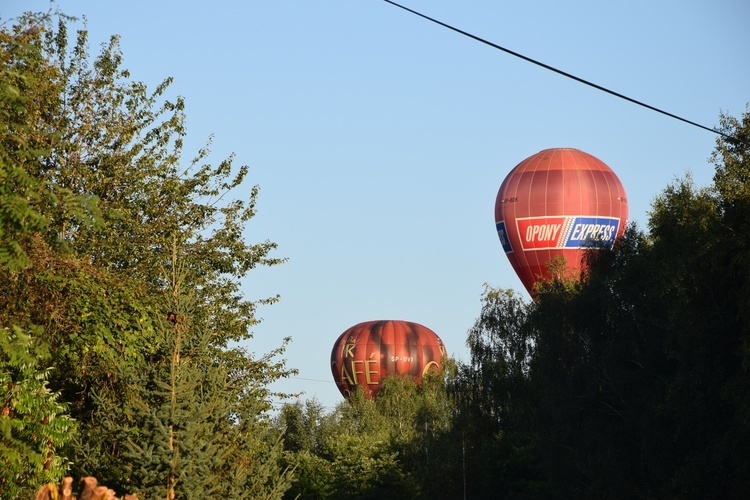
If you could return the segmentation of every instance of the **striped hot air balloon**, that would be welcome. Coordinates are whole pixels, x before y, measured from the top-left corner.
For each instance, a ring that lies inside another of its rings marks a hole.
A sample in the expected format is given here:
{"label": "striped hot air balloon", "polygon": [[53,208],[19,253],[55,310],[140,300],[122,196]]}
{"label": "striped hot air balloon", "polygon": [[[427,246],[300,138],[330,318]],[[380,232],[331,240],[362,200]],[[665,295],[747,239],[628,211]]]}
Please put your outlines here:
{"label": "striped hot air balloon", "polygon": [[424,374],[432,370],[439,371],[442,366],[441,359],[446,353],[443,342],[432,330],[414,322],[395,320],[381,320],[360,323],[349,328],[340,335],[334,345],[331,354],[331,369],[338,388],[344,397],[348,397],[359,385],[365,389],[365,396],[376,397],[381,387],[382,381],[388,376],[396,374],[408,374],[419,384]]}
{"label": "striped hot air balloon", "polygon": [[541,151],[527,158],[513,168],[503,182],[498,192],[495,205],[495,220],[497,232],[504,250],[514,269],[531,296],[535,296],[534,286],[539,280],[551,278],[547,264],[556,257],[563,257],[569,269],[579,275],[582,268],[582,257],[588,247],[611,247],[616,239],[623,234],[627,223],[628,203],[624,187],[612,169],[594,156],[573,148],[554,148]]}

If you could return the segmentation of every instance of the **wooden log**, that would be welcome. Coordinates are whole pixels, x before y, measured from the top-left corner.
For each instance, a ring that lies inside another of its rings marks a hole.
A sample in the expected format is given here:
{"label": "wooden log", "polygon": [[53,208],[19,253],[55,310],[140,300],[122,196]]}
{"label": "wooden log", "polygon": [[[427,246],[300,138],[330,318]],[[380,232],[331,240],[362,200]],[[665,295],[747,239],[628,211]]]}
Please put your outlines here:
{"label": "wooden log", "polygon": [[[79,497],[74,496],[72,490],[73,481],[71,477],[63,478],[62,487],[58,489],[57,485],[50,483],[41,487],[38,491],[35,500],[118,500],[118,498],[113,490],[102,485],[98,485],[98,481],[93,477],[86,477],[81,480],[82,486],[81,492]],[[138,496],[131,494],[126,494],[122,500],[138,500]]]}

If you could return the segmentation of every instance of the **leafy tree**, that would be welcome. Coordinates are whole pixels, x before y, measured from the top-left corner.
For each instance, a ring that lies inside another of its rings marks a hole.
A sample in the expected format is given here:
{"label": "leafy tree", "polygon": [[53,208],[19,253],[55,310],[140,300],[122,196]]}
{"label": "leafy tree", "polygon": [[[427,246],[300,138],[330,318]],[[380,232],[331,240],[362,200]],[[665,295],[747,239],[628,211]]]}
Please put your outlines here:
{"label": "leafy tree", "polygon": [[66,405],[59,400],[59,395],[51,392],[47,384],[50,371],[41,364],[50,358],[49,351],[31,335],[23,331],[17,326],[0,330],[0,404],[0,462],[3,466],[0,470],[0,498],[15,498],[33,495],[34,487],[43,482],[59,482],[67,465],[66,459],[57,451],[65,446],[75,429],[75,423],[66,414]]}
{"label": "leafy tree", "polygon": [[[0,280],[4,285],[0,292],[0,302],[17,299],[9,288],[17,273],[28,267],[31,262],[25,247],[35,234],[46,232],[48,221],[38,209],[37,203],[46,199],[56,200],[56,186],[43,184],[29,174],[27,167],[51,143],[52,135],[49,131],[35,131],[32,125],[33,100],[26,93],[27,89],[43,84],[48,68],[38,46],[33,43],[38,30],[39,16],[29,16],[26,29],[16,29],[14,34],[0,28]],[[67,460],[60,453],[75,431],[75,425],[66,413],[66,406],[48,386],[50,371],[46,365],[50,357],[48,345],[40,339],[40,329],[31,324],[16,321],[0,312],[0,464],[0,497],[9,498],[30,494],[41,481],[58,481],[67,467]]]}
{"label": "leafy tree", "polygon": [[181,274],[173,273],[170,282],[171,293],[164,298],[174,312],[157,323],[156,330],[162,337],[159,348],[149,359],[141,372],[128,373],[128,381],[135,389],[132,408],[128,413],[129,423],[109,417],[116,412],[102,412],[97,420],[119,434],[118,442],[124,442],[126,449],[120,456],[126,465],[127,489],[142,494],[146,497],[183,498],[280,498],[288,486],[289,472],[276,468],[280,446],[278,439],[259,416],[260,411],[240,394],[243,386],[231,377],[229,363],[214,357],[211,347],[212,332],[199,331],[191,319],[197,307],[189,295],[183,295]]}
{"label": "leafy tree", "polygon": [[731,245],[722,249],[728,264],[724,272],[729,283],[728,291],[733,306],[728,314],[736,314],[733,324],[728,325],[733,350],[736,356],[735,370],[727,380],[724,397],[731,402],[734,411],[730,421],[723,452],[728,455],[732,469],[737,471],[733,479],[732,492],[738,498],[750,491],[750,481],[746,475],[739,472],[750,467],[750,460],[741,450],[750,440],[750,404],[744,396],[750,388],[750,187],[750,108],[746,108],[746,112],[739,118],[721,115],[722,129],[736,140],[719,140],[712,160],[716,167],[714,183],[720,195],[723,222],[727,227],[725,235]]}
{"label": "leafy tree", "polygon": [[[144,363],[154,354],[160,342],[153,324],[154,311],[142,287],[129,278],[119,278],[110,272],[99,270],[81,260],[60,254],[38,239],[32,239],[26,249],[31,265],[24,269],[10,273],[0,271],[7,285],[0,297],[0,316],[6,322],[27,327],[38,325],[37,338],[49,345],[55,356],[39,362],[39,369],[53,367],[55,376],[50,379],[50,387],[59,392],[85,433],[73,440],[67,453],[77,468],[90,459],[98,464],[96,472],[104,481],[123,472],[116,435],[105,432],[97,415],[101,413],[100,403],[117,401],[127,407],[133,396],[133,387],[123,375],[131,371],[142,371]],[[110,411],[119,418],[127,420],[129,416],[119,408]]]}
{"label": "leafy tree", "polygon": [[[405,422],[397,418],[392,420],[387,408],[392,409],[392,400],[405,400],[401,397],[413,393],[413,381],[390,377],[383,382],[384,386],[377,399],[366,398],[361,389],[337,407],[338,412],[337,417],[338,428],[334,439],[328,442],[329,460],[334,464],[335,482],[335,490],[333,498],[382,498],[387,497],[414,498],[418,497],[418,487],[405,469],[399,458],[398,447],[393,446],[395,440],[403,435]],[[381,404],[381,395],[385,397]]]}
{"label": "leafy tree", "polygon": [[[81,429],[71,449],[74,476],[91,474],[120,490],[159,491],[155,485],[189,495],[208,491],[211,473],[226,497],[273,497],[283,494],[289,473],[277,468],[281,446],[266,413],[270,408],[268,383],[291,373],[278,358],[287,343],[265,355],[251,357],[238,343],[250,340],[257,306],[278,299],[246,300],[240,292],[240,280],[257,265],[276,265],[283,260],[270,257],[274,243],[247,244],[242,231],[255,212],[258,187],[251,187],[245,199],[231,199],[230,192],[243,186],[248,167],[233,168],[231,157],[214,167],[207,163],[209,151],[204,147],[187,169],[180,165],[185,128],[184,101],[161,101],[171,81],[167,80],[152,92],[123,69],[117,36],[94,59],[89,59],[86,30],[79,31],[72,46],[68,44],[68,19],[62,17],[54,30],[48,17],[28,16],[0,32],[2,127],[0,131],[0,220],[2,277],[7,285],[0,293],[0,326],[16,325],[27,331],[40,324],[38,340],[48,343],[55,356],[38,366],[41,371],[51,365],[56,373],[49,386],[67,402]],[[174,312],[187,319],[182,330],[164,321]],[[150,453],[171,440],[170,452]]]}
{"label": "leafy tree", "polygon": [[409,377],[392,376],[383,381],[383,386],[376,399],[366,398],[361,389],[329,413],[325,413],[315,400],[287,405],[281,411],[278,425],[284,428],[285,464],[297,467],[295,482],[285,497],[324,498],[415,498],[446,497],[447,492],[439,489],[443,481],[436,475],[443,471],[446,437],[451,425],[452,412],[445,385],[450,368],[440,374],[431,374],[423,379],[420,387]]}
{"label": "leafy tree", "polygon": [[[631,225],[613,250],[598,249],[587,254],[589,270],[579,282],[562,275],[539,286],[537,300],[527,308],[517,307],[500,289],[486,291],[482,313],[468,339],[473,362],[460,370],[455,382],[459,396],[456,423],[466,431],[484,428],[487,437],[472,435],[466,455],[480,457],[485,470],[479,473],[480,478],[503,477],[485,490],[471,485],[469,495],[486,495],[494,487],[496,496],[583,498],[745,498],[750,491],[746,473],[749,463],[744,449],[750,440],[748,412],[748,309],[750,193],[747,188],[750,177],[749,135],[750,113],[738,119],[722,115],[722,131],[734,139],[720,137],[712,159],[717,168],[712,187],[696,187],[689,174],[666,187],[653,203],[646,233]],[[524,482],[513,482],[509,477],[524,478]]]}
{"label": "leafy tree", "polygon": [[750,324],[750,288],[748,284],[748,276],[750,276],[750,252],[748,236],[750,229],[750,110],[747,110],[740,119],[726,115],[721,115],[721,130],[735,140],[725,139],[718,140],[716,149],[712,155],[711,159],[715,166],[714,184],[719,195],[721,213],[728,232],[725,236],[732,239],[732,246],[728,249],[731,253],[729,265],[727,270],[737,292],[739,303],[739,311],[746,334]]}
{"label": "leafy tree", "polygon": [[326,414],[323,407],[317,399],[298,401],[283,406],[279,416],[278,424],[283,430],[284,459],[283,464],[287,467],[294,467],[295,473],[294,482],[285,497],[292,498],[299,496],[305,498],[331,498],[335,490],[335,479],[334,466],[328,459],[327,448],[329,443],[336,438],[336,425],[333,414]]}
{"label": "leafy tree", "polygon": [[[413,495],[405,493],[404,488],[413,491],[403,483],[407,479],[398,460],[398,454],[391,449],[388,437],[390,423],[379,414],[373,400],[367,399],[360,389],[346,402],[340,403],[332,415],[320,417],[318,406],[307,404],[303,411],[301,405],[285,408],[280,422],[289,428],[286,462],[299,466],[299,480],[289,491],[287,497],[293,498],[297,495],[325,498],[343,498],[347,499],[378,498],[387,495],[406,498]],[[314,478],[307,478],[303,475],[307,470],[319,475]],[[320,421],[322,425],[313,428],[303,423]]]}
{"label": "leafy tree", "polygon": [[50,228],[51,218],[50,207],[63,218],[71,220],[83,227],[91,227],[97,215],[96,198],[88,193],[73,192],[53,177],[45,179],[39,176],[40,158],[52,156],[55,145],[59,144],[59,131],[54,117],[61,105],[61,90],[57,69],[45,52],[42,38],[50,33],[46,28],[49,16],[28,14],[9,30],[4,25],[0,31],[0,147],[0,214],[3,222],[0,232],[0,262],[13,270],[29,264],[23,248],[24,239],[32,234],[43,234],[48,242],[60,243]]}
{"label": "leafy tree", "polygon": [[442,489],[453,492],[453,498],[467,497],[478,498],[490,496],[515,497],[544,497],[540,475],[535,441],[526,428],[529,410],[533,404],[533,395],[529,377],[529,366],[536,338],[529,319],[531,307],[512,291],[495,289],[486,285],[482,300],[482,310],[466,340],[471,354],[468,364],[459,364],[456,376],[448,386],[454,401],[456,415],[450,436],[453,443],[460,443],[459,449],[454,446],[451,455],[457,458],[450,466],[454,477],[461,477],[461,483],[454,482],[450,490],[446,484]]}

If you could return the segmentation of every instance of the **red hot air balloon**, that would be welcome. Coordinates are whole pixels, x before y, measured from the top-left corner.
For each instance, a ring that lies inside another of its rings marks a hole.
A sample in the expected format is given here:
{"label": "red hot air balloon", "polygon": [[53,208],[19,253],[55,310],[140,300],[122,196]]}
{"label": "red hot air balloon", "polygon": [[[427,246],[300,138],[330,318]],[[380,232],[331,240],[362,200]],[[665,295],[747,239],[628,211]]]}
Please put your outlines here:
{"label": "red hot air balloon", "polygon": [[397,320],[381,320],[360,323],[343,332],[334,344],[331,355],[331,369],[338,388],[344,397],[348,397],[359,386],[363,387],[367,396],[375,397],[380,390],[382,382],[388,375],[401,374],[411,375],[418,384],[424,374],[432,370],[439,371],[442,367],[441,358],[446,352],[442,340],[431,330],[417,323]]}
{"label": "red hot air balloon", "polygon": [[499,189],[495,206],[495,219],[497,232],[504,250],[514,269],[529,293],[535,297],[534,286],[541,279],[551,279],[547,266],[550,260],[559,256],[564,257],[567,267],[578,274],[582,269],[582,258],[587,248],[601,246],[611,247],[616,239],[623,234],[627,223],[628,209],[627,197],[623,185],[610,167],[592,155],[573,148],[555,148],[541,151],[527,158],[510,171]]}

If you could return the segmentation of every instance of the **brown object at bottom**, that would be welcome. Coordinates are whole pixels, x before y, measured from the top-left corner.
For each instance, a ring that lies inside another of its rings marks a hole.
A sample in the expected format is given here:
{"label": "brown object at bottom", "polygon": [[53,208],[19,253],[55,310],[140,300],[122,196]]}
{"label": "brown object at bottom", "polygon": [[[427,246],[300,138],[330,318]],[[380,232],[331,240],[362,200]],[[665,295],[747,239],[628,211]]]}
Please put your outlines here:
{"label": "brown object at bottom", "polygon": [[[63,479],[61,489],[51,483],[41,487],[36,495],[35,500],[118,500],[118,498],[113,490],[106,487],[98,485],[97,479],[93,477],[86,477],[82,479],[82,490],[79,497],[74,496],[72,492],[73,479],[70,476]],[[123,497],[123,500],[137,500],[137,496],[132,494],[128,494]]]}

